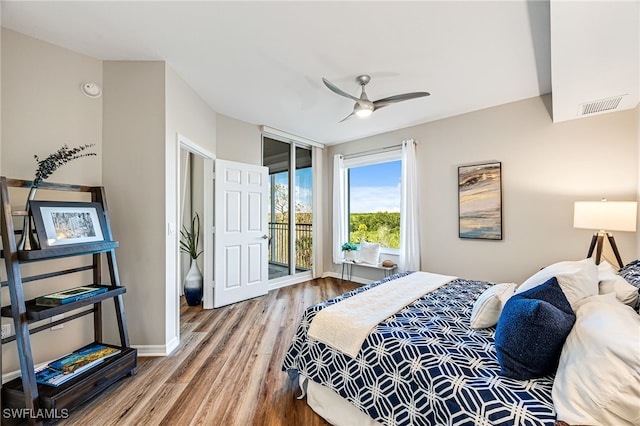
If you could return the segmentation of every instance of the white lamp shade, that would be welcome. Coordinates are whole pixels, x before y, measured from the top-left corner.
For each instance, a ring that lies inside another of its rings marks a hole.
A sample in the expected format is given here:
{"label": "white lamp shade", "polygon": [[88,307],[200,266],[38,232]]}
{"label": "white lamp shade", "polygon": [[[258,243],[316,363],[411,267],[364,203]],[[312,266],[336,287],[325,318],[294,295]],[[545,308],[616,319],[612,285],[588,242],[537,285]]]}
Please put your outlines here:
{"label": "white lamp shade", "polygon": [[574,211],[574,228],[593,229],[611,231],[620,231],[635,232],[637,219],[637,202],[625,201],[585,201],[583,202],[575,202]]}

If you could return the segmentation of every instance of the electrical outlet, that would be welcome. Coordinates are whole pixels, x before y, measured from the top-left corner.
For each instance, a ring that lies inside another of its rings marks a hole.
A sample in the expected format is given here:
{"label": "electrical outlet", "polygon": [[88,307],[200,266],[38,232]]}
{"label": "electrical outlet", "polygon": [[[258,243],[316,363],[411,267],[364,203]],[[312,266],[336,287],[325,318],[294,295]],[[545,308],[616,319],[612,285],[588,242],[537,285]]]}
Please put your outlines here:
{"label": "electrical outlet", "polygon": [[2,324],[1,331],[1,338],[3,339],[8,337],[12,334],[12,330],[11,323],[5,323],[7,324]]}

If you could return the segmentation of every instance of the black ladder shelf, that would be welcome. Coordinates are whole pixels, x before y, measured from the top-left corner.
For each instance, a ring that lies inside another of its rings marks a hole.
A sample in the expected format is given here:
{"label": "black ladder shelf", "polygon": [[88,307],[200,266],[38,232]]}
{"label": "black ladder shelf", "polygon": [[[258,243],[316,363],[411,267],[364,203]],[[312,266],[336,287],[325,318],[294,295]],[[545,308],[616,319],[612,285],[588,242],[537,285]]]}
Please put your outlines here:
{"label": "black ladder shelf", "polygon": [[[2,408],[27,408],[22,412],[33,413],[43,413],[47,416],[73,409],[95,396],[126,375],[134,375],[137,364],[137,350],[130,347],[127,329],[122,295],[127,290],[120,283],[115,254],[118,243],[111,240],[111,230],[104,188],[100,186],[84,186],[43,182],[39,186],[39,190],[67,191],[90,194],[92,202],[100,202],[105,218],[104,241],[55,247],[38,250],[18,251],[16,237],[20,237],[22,232],[14,229],[14,217],[24,217],[29,212],[12,210],[9,197],[9,188],[30,188],[33,182],[0,177],[0,202],[2,206],[0,221],[0,231],[2,235],[2,255],[6,267],[7,281],[0,284],[9,288],[11,304],[0,308],[1,316],[13,318],[15,335],[2,339],[3,344],[16,340],[21,376],[2,385]],[[107,359],[57,387],[36,383],[30,335],[69,321],[93,314],[94,342],[119,349],[120,353]],[[107,287],[105,292],[66,304],[52,307],[37,306],[34,300],[25,300],[23,284],[44,279],[89,270],[93,272],[93,285]],[[91,261],[89,265],[26,277],[22,276],[20,264],[91,254]],[[120,340],[119,346],[102,343],[102,301],[113,299]],[[32,417],[26,413],[27,417],[20,420],[34,424],[47,423],[55,418]],[[102,283],[102,252],[106,258],[110,277],[108,283]],[[29,325],[71,311],[75,312],[62,319],[41,325]]]}

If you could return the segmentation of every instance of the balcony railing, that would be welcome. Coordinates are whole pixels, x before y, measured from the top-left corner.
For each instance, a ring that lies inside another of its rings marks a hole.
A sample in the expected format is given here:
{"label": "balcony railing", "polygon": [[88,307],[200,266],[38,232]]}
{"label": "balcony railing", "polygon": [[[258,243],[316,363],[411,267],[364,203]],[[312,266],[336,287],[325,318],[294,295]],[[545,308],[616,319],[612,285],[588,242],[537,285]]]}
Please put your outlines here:
{"label": "balcony railing", "polygon": [[[288,265],[289,261],[289,224],[282,222],[269,222],[269,235],[270,239],[269,256],[269,262]],[[296,268],[305,269],[310,269],[312,265],[312,224],[298,223],[295,226],[295,232]]]}

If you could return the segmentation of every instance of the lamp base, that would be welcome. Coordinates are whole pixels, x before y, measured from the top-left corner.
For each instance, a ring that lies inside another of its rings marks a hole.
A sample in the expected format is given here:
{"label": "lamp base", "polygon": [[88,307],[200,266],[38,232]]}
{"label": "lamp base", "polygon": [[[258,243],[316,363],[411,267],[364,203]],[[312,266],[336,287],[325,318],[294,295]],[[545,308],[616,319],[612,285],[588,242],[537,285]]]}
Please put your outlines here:
{"label": "lamp base", "polygon": [[620,268],[624,266],[614,238],[612,234],[605,232],[598,232],[593,235],[588,251],[587,258],[592,257],[594,249],[596,249],[596,257],[595,261],[596,265],[599,265],[602,256],[602,252],[604,237],[606,233],[606,235]]}

